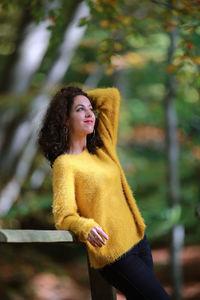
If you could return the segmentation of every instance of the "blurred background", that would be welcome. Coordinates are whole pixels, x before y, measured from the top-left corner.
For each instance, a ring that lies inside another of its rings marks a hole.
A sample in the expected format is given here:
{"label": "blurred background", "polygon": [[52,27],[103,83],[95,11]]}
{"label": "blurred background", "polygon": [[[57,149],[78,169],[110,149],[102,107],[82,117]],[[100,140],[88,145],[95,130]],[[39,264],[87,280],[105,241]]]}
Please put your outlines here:
{"label": "blurred background", "polygon": [[[199,1],[169,0],[140,1],[132,0],[89,0],[85,1],[69,0],[20,0],[12,1],[0,0],[0,188],[0,228],[19,229],[55,229],[51,210],[52,200],[52,169],[39,151],[36,144],[42,119],[52,95],[64,85],[77,84],[86,90],[98,87],[116,86],[121,92],[121,104],[117,150],[120,160],[141,212],[147,224],[147,236],[150,241],[157,277],[173,299],[200,300],[200,99],[199,95],[200,87],[200,8]],[[24,299],[43,300],[78,300],[91,299],[85,250],[84,245],[0,245],[0,297],[4,300],[20,300]],[[118,299],[125,299],[119,292]]]}

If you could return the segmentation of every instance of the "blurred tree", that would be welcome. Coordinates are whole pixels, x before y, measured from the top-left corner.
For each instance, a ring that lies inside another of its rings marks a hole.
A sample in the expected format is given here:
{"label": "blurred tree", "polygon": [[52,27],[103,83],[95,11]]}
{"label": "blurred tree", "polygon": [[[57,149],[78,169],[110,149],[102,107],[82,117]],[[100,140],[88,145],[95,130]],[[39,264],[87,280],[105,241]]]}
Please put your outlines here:
{"label": "blurred tree", "polygon": [[[87,5],[83,2],[79,4],[78,0],[75,7],[74,5],[74,15],[72,19],[70,18],[64,33],[63,41],[61,43],[58,48],[58,55],[54,63],[51,67],[46,78],[46,82],[42,88],[40,94],[33,99],[24,120],[20,122],[19,126],[16,127],[12,137],[12,141],[7,152],[1,157],[2,161],[2,167],[8,171],[9,167],[13,169],[13,164],[16,157],[19,154],[17,163],[11,179],[7,183],[3,189],[0,196],[0,215],[2,216],[8,212],[10,208],[17,199],[30,169],[34,158],[37,152],[36,142],[38,129],[38,124],[42,117],[41,111],[45,111],[49,101],[47,91],[50,86],[59,83],[69,67],[70,62],[79,43],[79,42],[83,35],[86,28],[80,27],[78,25],[80,18],[89,13]],[[22,76],[29,76],[29,69]],[[77,39],[73,39],[75,35]],[[45,178],[41,175],[41,179]],[[21,77],[20,80],[24,80]],[[24,69],[21,70],[23,73]]]}
{"label": "blurred tree", "polygon": [[[178,162],[179,160],[178,128],[177,111],[176,113],[175,102],[177,90],[177,77],[173,74],[168,74],[166,84],[166,95],[164,99],[164,104],[166,123],[166,139],[167,169],[168,190],[168,194],[169,206],[172,208],[180,207],[180,182]],[[179,219],[177,223],[172,227],[171,242],[171,263],[173,279],[173,291],[174,299],[181,300],[182,298],[182,281],[181,258],[181,254],[183,249],[184,237],[184,227],[179,223]],[[174,16],[171,20],[171,30],[169,30],[170,43],[168,53],[168,66],[172,66],[174,54],[176,50],[178,37],[178,17]],[[172,1],[168,0],[169,8],[172,4]]]}
{"label": "blurred tree", "polygon": [[134,41],[138,34],[145,34],[148,27],[148,32],[156,31],[162,29],[166,32],[172,31],[175,26],[179,26],[180,35],[177,49],[170,64],[167,68],[167,72],[171,72],[180,69],[185,70],[184,67],[189,64],[192,68],[192,72],[196,75],[198,71],[197,67],[200,63],[200,57],[196,46],[195,48],[196,41],[200,39],[200,26],[199,22],[200,8],[198,0],[188,1],[179,0],[167,1],[159,1],[155,0],[149,1],[144,0],[141,5],[138,1],[120,0],[95,0],[97,1],[87,0],[89,7],[90,5],[91,15],[87,18],[83,18],[80,24],[95,25],[102,29],[101,46],[98,50],[98,59],[106,64],[112,65],[112,56],[126,52],[129,50],[135,50]]}

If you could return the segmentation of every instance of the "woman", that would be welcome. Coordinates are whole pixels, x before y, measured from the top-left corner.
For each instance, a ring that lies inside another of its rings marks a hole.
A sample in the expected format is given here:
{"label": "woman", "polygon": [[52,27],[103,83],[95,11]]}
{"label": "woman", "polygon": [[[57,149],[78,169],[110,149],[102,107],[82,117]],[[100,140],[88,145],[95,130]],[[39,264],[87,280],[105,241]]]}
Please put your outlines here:
{"label": "woman", "polygon": [[39,144],[45,156],[50,162],[53,169],[53,190],[54,194],[53,211],[56,229],[69,230],[75,233],[80,241],[86,243],[91,267],[97,269],[108,282],[126,295],[127,299],[150,299],[157,300],[170,298],[155,277],[150,246],[145,233],[146,226],[138,208],[119,161],[116,151],[117,136],[120,101],[120,94],[116,88],[95,89],[86,93],[77,87],[70,86],[62,89],[57,93],[50,104],[40,133]]}

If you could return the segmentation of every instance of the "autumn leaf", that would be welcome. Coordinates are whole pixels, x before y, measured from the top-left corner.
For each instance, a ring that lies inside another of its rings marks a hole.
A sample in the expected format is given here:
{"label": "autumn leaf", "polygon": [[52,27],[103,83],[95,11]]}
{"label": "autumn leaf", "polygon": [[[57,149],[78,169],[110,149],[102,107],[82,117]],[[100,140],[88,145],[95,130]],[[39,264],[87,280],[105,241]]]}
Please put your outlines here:
{"label": "autumn leaf", "polygon": [[104,20],[100,22],[100,26],[103,28],[108,27],[109,26],[109,22],[106,20]]}
{"label": "autumn leaf", "polygon": [[176,70],[176,66],[172,64],[168,65],[166,69],[167,73],[171,73]]}
{"label": "autumn leaf", "polygon": [[190,50],[192,50],[194,48],[194,44],[191,42],[186,42],[186,47]]}
{"label": "autumn leaf", "polygon": [[200,64],[200,56],[195,56],[197,57],[193,57],[191,58],[194,63],[199,64]]}

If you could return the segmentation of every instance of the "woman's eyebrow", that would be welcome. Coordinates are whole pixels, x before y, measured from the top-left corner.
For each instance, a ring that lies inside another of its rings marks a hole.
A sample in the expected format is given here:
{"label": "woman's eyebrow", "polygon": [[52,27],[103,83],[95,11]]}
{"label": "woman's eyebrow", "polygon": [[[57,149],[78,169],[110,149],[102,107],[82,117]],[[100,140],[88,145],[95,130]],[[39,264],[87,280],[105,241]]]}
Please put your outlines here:
{"label": "woman's eyebrow", "polygon": [[[77,104],[75,108],[77,108],[79,106],[86,106],[82,104],[78,104],[78,106]],[[91,103],[90,105],[89,103],[88,108],[89,106],[92,107]]]}

